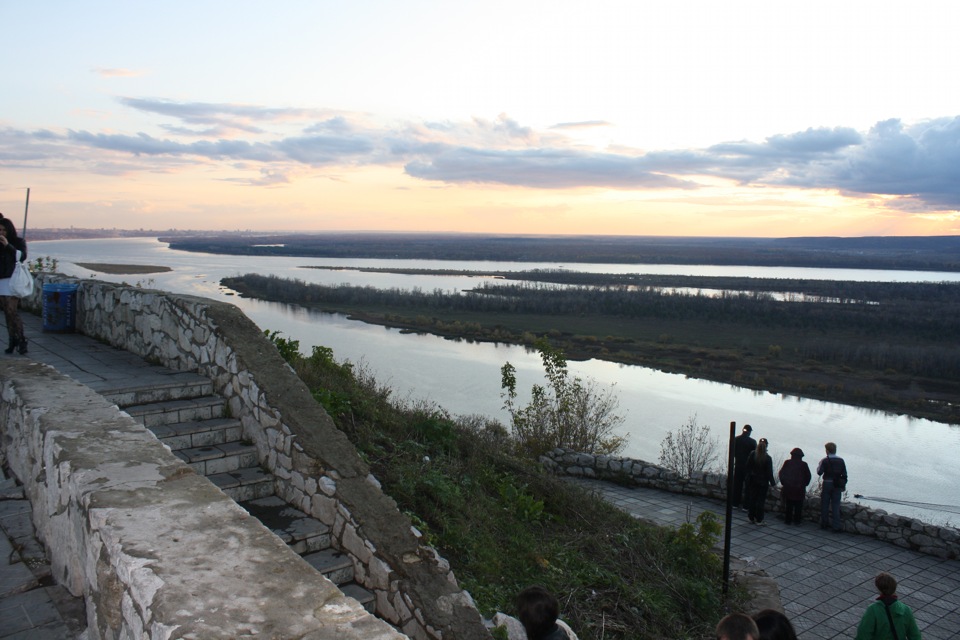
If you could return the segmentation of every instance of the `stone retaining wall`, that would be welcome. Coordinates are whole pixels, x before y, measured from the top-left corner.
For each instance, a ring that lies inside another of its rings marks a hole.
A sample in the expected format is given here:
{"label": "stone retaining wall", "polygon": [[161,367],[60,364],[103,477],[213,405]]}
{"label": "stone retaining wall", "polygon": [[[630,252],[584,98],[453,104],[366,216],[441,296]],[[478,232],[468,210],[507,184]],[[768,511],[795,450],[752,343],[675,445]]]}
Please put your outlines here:
{"label": "stone retaining wall", "polygon": [[[683,478],[677,473],[646,461],[612,456],[584,454],[564,449],[556,449],[540,459],[545,468],[557,474],[616,481],[633,485],[710,498],[726,502],[727,474],[701,473],[692,478]],[[960,531],[954,528],[926,524],[916,519],[890,514],[883,510],[870,508],[850,502],[841,502],[841,518],[845,531],[885,540],[902,547],[945,559],[960,558]],[[804,507],[804,518],[818,523],[820,516],[820,497],[808,495]],[[780,487],[770,489],[766,505],[768,511],[778,510],[780,501]]]}
{"label": "stone retaining wall", "polygon": [[34,524],[49,553],[54,578],[74,595],[84,597],[88,626],[85,636],[93,640],[195,638],[209,640],[245,638],[307,638],[331,640],[399,640],[404,636],[339,591],[254,518],[170,452],[148,430],[93,391],[48,367],[20,357],[0,361],[0,431],[3,437],[2,455],[31,501]]}
{"label": "stone retaining wall", "polygon": [[[351,444],[263,334],[241,311],[232,305],[211,300],[101,282],[83,280],[76,301],[78,331],[176,370],[193,371],[212,379],[215,391],[226,399],[231,416],[243,422],[244,436],[256,444],[261,464],[276,477],[276,495],[331,527],[334,546],[352,557],[357,581],[376,595],[376,613],[415,639],[452,638],[467,640],[490,637],[468,593],[460,589],[448,563],[420,540],[420,534],[385,494]],[[25,303],[39,309],[43,282],[76,282],[59,276],[39,275],[34,298]]]}

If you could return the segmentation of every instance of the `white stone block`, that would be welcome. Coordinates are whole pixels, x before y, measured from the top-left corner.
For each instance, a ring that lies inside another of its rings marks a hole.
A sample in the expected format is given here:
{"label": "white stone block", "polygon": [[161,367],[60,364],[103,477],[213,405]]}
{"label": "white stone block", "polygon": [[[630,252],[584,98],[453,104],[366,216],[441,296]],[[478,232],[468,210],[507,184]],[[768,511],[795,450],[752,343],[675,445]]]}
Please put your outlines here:
{"label": "white stone block", "polygon": [[331,478],[327,476],[321,476],[318,482],[318,486],[321,492],[328,496],[332,496],[336,494],[336,488],[337,490],[336,482]]}

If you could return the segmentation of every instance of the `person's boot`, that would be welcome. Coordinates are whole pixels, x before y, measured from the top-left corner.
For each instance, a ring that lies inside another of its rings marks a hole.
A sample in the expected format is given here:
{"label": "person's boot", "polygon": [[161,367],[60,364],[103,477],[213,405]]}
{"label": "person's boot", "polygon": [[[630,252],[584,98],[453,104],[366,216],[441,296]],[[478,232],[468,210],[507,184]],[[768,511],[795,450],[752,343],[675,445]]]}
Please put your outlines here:
{"label": "person's boot", "polygon": [[28,352],[28,341],[25,337],[21,337],[18,342],[19,354],[23,355]]}
{"label": "person's boot", "polygon": [[12,354],[19,344],[19,340],[15,337],[11,335],[9,338],[9,343],[7,348],[3,351],[7,354]]}

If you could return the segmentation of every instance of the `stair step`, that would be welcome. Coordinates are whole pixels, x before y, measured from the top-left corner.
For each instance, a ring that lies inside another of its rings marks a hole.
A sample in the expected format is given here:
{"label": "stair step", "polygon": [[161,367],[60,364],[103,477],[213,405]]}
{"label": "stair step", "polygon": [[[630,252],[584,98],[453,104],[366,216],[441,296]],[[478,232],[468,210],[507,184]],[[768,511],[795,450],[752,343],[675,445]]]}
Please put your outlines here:
{"label": "stair step", "polygon": [[229,442],[224,444],[190,448],[174,451],[174,455],[183,460],[200,475],[208,476],[222,473],[231,472],[250,467],[255,467],[258,463],[256,447],[251,444],[243,444],[239,442]]}
{"label": "stair step", "polygon": [[166,425],[157,425],[150,428],[159,440],[175,451],[182,449],[223,444],[227,442],[239,441],[242,437],[242,426],[239,420],[226,418],[216,418],[208,420],[184,422]]}
{"label": "stair step", "polygon": [[209,396],[200,398],[174,400],[148,404],[128,406],[123,410],[149,428],[160,425],[212,419],[223,417],[225,403],[223,399],[217,396]]}
{"label": "stair step", "polygon": [[339,586],[340,590],[347,596],[356,600],[370,613],[375,615],[375,594],[352,582],[347,584]]}
{"label": "stair step", "polygon": [[169,371],[168,375],[160,376],[160,380],[155,379],[143,384],[132,384],[122,387],[114,387],[101,393],[105,398],[123,408],[137,405],[174,400],[207,396],[214,393],[212,382],[207,378],[191,372],[177,372]]}
{"label": "stair step", "polygon": [[269,496],[274,494],[273,476],[258,467],[253,467],[207,476],[210,481],[236,502],[241,502]]}
{"label": "stair step", "polygon": [[288,504],[276,495],[264,498],[242,502],[240,505],[270,529],[298,554],[313,553],[330,547],[331,540],[330,527]]}
{"label": "stair step", "polygon": [[354,577],[354,565],[348,556],[331,548],[302,556],[307,562],[335,584],[344,585],[353,581]]}
{"label": "stair step", "polygon": [[223,399],[213,395],[212,382],[189,372],[171,372],[169,377],[154,378],[151,383],[111,389],[101,394],[152,431],[154,435],[199,474],[204,476],[261,522],[320,573],[337,585],[345,595],[357,601],[371,614],[375,614],[376,603],[374,594],[354,582],[354,566],[349,556],[331,548],[330,527],[274,496],[274,476],[259,467],[256,446],[242,443],[243,431],[240,421],[223,417],[225,406]]}

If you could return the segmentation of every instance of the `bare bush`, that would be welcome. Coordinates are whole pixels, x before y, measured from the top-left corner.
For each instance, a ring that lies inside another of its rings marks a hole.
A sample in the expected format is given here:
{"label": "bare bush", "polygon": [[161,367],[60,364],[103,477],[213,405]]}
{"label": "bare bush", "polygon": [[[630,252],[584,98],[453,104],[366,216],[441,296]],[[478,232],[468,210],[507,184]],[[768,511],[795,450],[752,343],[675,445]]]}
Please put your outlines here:
{"label": "bare bush", "polygon": [[660,464],[666,468],[676,472],[685,477],[691,477],[697,472],[716,471],[722,450],[719,438],[711,438],[709,425],[699,425],[695,413],[687,422],[676,431],[668,434],[661,442]]}

